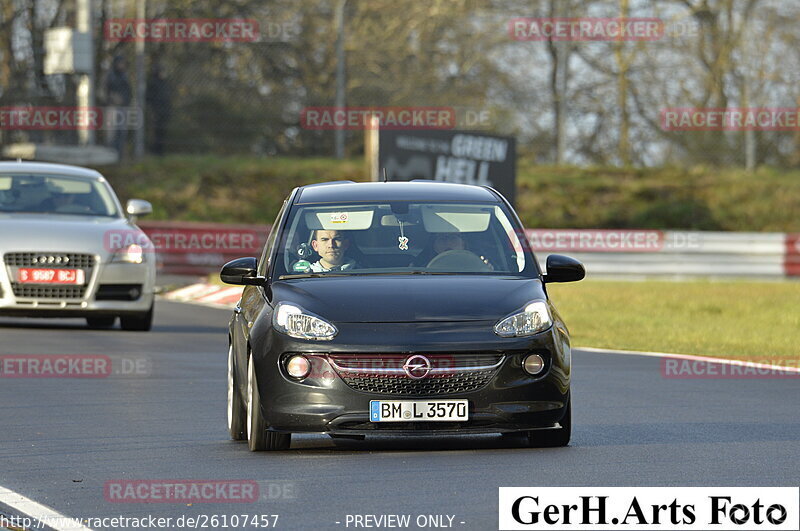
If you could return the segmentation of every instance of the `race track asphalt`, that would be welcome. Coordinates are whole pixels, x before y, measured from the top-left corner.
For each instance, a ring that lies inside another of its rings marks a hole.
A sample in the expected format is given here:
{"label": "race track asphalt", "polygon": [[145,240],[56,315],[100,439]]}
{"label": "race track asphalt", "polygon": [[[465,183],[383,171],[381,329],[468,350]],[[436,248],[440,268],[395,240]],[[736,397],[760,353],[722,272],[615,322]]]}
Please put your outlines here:
{"label": "race track asphalt", "polygon": [[[144,360],[143,373],[105,378],[0,378],[0,485],[72,517],[237,515],[279,514],[277,529],[345,529],[347,514],[410,514],[413,522],[418,515],[453,515],[454,529],[497,529],[499,486],[796,486],[800,475],[797,452],[800,447],[800,381],[796,379],[677,380],[662,377],[659,358],[573,351],[573,440],[567,449],[528,449],[519,437],[492,435],[438,438],[368,438],[364,441],[334,440],[322,435],[295,436],[289,452],[250,453],[245,444],[229,440],[226,428],[226,327],[230,312],[192,305],[158,301],[154,331],[147,333],[87,330],[80,320],[31,320],[0,318],[0,354],[93,354],[110,356],[117,368],[123,360]],[[106,481],[117,480],[257,480],[261,499],[253,503],[112,503],[103,498]]]}

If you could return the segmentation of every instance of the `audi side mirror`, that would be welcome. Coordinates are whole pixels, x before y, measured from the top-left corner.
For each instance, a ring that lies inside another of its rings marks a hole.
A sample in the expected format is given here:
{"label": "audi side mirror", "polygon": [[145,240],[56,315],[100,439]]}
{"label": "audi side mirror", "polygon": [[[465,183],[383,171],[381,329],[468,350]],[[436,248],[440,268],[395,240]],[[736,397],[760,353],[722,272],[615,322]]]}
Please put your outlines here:
{"label": "audi side mirror", "polygon": [[138,199],[132,199],[127,202],[126,208],[126,212],[129,216],[133,217],[137,217],[147,215],[152,213],[152,206],[150,202],[144,200]]}

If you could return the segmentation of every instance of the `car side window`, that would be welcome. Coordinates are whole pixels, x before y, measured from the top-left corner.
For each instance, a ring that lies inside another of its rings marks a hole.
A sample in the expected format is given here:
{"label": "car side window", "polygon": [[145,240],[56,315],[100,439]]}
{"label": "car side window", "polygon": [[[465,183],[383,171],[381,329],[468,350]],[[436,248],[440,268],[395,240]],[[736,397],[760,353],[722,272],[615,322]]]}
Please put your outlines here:
{"label": "car side window", "polygon": [[272,225],[259,262],[258,272],[260,276],[266,276],[271,262],[271,258],[273,254],[273,250],[278,231],[278,226],[286,209],[288,202],[288,198],[285,199],[281,208]]}

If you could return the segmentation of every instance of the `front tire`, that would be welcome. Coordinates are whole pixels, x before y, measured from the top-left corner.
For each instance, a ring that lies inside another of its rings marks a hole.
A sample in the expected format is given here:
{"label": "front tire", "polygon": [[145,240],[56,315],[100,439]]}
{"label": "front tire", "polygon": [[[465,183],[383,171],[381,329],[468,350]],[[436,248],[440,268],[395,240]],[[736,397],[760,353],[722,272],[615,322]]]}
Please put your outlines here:
{"label": "front tire", "polygon": [[248,364],[247,407],[247,426],[248,446],[251,451],[263,451],[284,450],[289,448],[291,439],[291,434],[287,433],[280,433],[269,431],[261,413],[260,395],[258,389],[253,359],[250,355]]}
{"label": "front tire", "polygon": [[228,428],[231,438],[236,441],[247,440],[247,435],[246,418],[247,412],[238,387],[234,365],[233,346],[229,345],[227,385],[228,389],[227,404],[227,414]]}
{"label": "front tire", "polygon": [[150,309],[144,313],[128,315],[124,315],[120,317],[121,327],[123,330],[130,331],[150,331],[152,327],[154,309],[152,304]]}
{"label": "front tire", "polygon": [[564,416],[559,423],[562,427],[558,429],[536,430],[531,430],[527,432],[529,447],[545,448],[562,447],[568,446],[571,436],[571,396],[570,396]]}

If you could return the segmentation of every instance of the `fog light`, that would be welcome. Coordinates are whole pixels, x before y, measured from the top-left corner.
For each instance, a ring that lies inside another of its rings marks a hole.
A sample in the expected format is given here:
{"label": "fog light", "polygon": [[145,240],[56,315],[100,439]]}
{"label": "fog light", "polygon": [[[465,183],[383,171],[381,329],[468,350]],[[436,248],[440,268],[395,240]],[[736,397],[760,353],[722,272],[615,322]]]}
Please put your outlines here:
{"label": "fog light", "polygon": [[537,375],[543,371],[545,364],[544,360],[539,354],[533,354],[526,357],[523,362],[523,367],[526,372],[531,375]]}
{"label": "fog light", "polygon": [[309,375],[311,368],[310,361],[304,356],[300,355],[296,355],[287,360],[286,367],[287,373],[294,378],[304,378]]}

